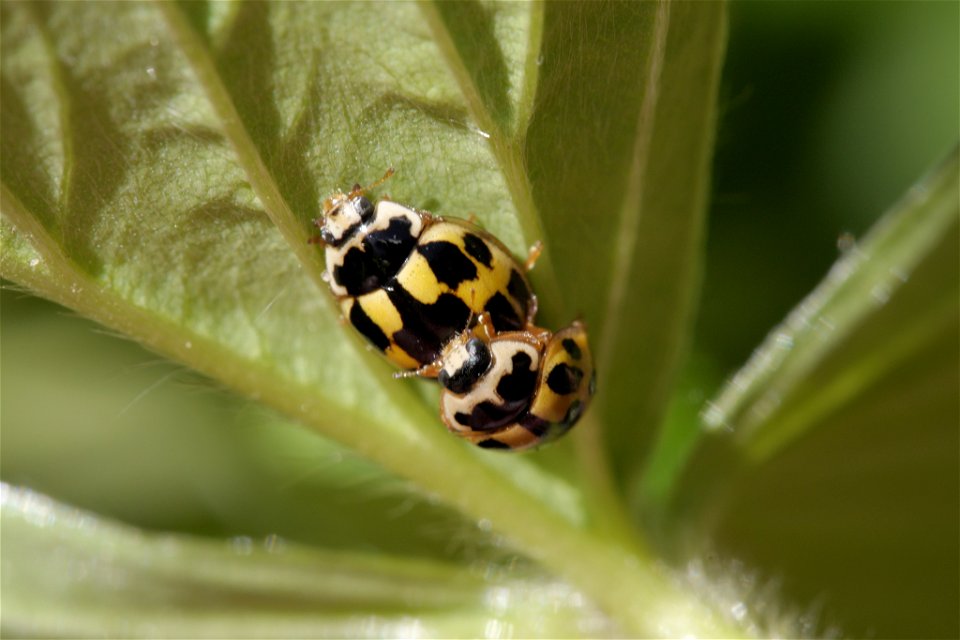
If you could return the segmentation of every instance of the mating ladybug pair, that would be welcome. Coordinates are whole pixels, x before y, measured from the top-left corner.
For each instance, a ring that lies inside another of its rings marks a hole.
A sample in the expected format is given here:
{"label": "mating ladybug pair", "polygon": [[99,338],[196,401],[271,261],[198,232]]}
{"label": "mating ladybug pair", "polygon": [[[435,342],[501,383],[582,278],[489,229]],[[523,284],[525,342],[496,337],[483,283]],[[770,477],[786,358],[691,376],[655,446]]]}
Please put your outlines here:
{"label": "mating ladybug pair", "polygon": [[390,169],[381,180],[365,189],[356,184],[349,193],[336,193],[324,202],[323,217],[313,222],[320,228],[319,241],[325,245],[326,263],[325,278],[339,302],[344,318],[403,371],[397,377],[418,376],[437,378],[443,388],[439,414],[450,431],[483,448],[523,450],[562,436],[578,421],[594,392],[595,376],[585,328],[578,320],[555,334],[532,324],[538,306],[526,276],[540,251],[535,246],[522,266],[499,240],[466,220],[444,218],[408,208],[385,198],[374,204],[363,195],[393,174]]}

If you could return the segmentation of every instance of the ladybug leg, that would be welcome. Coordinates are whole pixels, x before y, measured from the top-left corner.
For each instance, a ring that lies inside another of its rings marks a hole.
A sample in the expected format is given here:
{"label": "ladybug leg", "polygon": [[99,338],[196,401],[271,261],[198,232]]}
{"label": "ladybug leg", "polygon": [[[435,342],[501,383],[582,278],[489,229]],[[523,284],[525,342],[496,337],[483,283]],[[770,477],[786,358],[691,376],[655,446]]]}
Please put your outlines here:
{"label": "ladybug leg", "polygon": [[545,347],[553,335],[551,331],[542,327],[537,326],[530,321],[522,331],[531,339],[537,342],[540,347],[541,348]]}
{"label": "ladybug leg", "polygon": [[538,299],[535,294],[531,293],[528,305],[526,321],[526,327],[530,328],[535,326],[533,322],[538,310]]}
{"label": "ladybug leg", "polygon": [[533,269],[537,261],[543,250],[543,243],[538,240],[530,247],[525,264],[525,269],[528,273]]}
{"label": "ladybug leg", "polygon": [[552,336],[552,333],[547,329],[539,327],[533,327],[533,332],[537,340],[544,346],[545,346]]}
{"label": "ladybug leg", "polygon": [[496,334],[496,330],[492,321],[492,316],[487,312],[485,311],[480,313],[477,319],[477,323],[481,328],[488,342],[494,338]]}
{"label": "ladybug leg", "polygon": [[[316,235],[308,238],[308,244],[325,244],[322,239],[321,235]],[[318,228],[322,228],[324,224],[324,218],[315,218],[311,220],[312,225]]]}
{"label": "ladybug leg", "polygon": [[399,379],[414,377],[437,378],[443,366],[438,362],[434,362],[423,366],[416,370],[408,370],[396,372],[393,374],[394,378]]}

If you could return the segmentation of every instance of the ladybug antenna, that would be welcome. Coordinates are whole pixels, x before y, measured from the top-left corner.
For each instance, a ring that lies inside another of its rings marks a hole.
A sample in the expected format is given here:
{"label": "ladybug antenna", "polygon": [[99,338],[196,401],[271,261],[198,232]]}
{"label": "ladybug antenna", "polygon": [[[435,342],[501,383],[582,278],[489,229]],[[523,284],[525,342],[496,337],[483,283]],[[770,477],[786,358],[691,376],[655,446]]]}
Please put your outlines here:
{"label": "ladybug antenna", "polygon": [[393,176],[395,172],[394,168],[390,167],[386,171],[383,176],[374,182],[364,187],[359,184],[354,184],[349,195],[350,198],[360,195],[373,189],[387,181],[391,177]]}
{"label": "ladybug antenna", "polygon": [[488,342],[494,338],[496,331],[490,313],[485,310],[478,313],[474,310],[476,294],[476,289],[471,289],[471,299],[470,314],[468,318],[467,327],[469,331],[474,332],[477,325],[479,325],[483,332],[484,336]]}
{"label": "ladybug antenna", "polygon": [[476,289],[474,288],[470,290],[471,300],[469,310],[469,314],[466,326],[467,332],[472,333],[478,324],[482,324],[480,316],[475,310]]}

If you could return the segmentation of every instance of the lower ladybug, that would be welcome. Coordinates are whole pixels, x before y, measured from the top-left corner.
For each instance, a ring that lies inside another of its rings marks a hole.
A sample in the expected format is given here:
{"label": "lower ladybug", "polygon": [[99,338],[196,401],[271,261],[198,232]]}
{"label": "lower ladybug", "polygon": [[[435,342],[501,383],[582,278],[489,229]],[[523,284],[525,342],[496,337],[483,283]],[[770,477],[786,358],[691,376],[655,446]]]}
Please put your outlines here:
{"label": "lower ladybug", "polygon": [[586,409],[595,390],[596,379],[585,326],[578,321],[555,333],[531,326],[525,330],[495,333],[488,314],[481,314],[474,329],[463,331],[446,344],[438,361],[409,374],[436,378],[444,388],[440,402],[440,415],[449,430],[483,448],[518,451],[535,447],[560,437],[573,427]]}

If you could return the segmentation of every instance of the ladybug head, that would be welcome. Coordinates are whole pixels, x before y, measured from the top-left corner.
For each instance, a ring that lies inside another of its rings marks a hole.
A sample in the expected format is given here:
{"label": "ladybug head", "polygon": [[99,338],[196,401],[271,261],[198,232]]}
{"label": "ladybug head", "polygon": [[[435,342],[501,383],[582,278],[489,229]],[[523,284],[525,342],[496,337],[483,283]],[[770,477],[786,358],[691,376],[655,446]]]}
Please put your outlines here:
{"label": "ladybug head", "polygon": [[364,225],[370,222],[373,217],[375,209],[372,203],[366,198],[361,195],[350,196],[339,194],[327,199],[324,203],[323,223],[320,229],[320,236],[325,244],[336,247],[340,246],[354,235]]}

